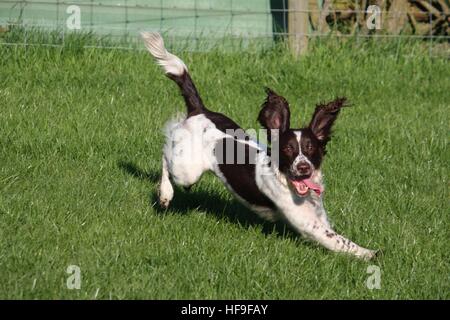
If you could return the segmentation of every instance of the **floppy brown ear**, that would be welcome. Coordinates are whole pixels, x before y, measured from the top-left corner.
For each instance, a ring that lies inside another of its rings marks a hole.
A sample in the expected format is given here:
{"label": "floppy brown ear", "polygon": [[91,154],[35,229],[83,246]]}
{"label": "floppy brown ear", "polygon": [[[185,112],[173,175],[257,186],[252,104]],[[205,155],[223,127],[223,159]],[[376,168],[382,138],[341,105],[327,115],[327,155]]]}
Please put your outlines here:
{"label": "floppy brown ear", "polygon": [[289,129],[290,125],[290,114],[289,105],[285,98],[279,95],[269,88],[266,88],[267,97],[258,116],[258,120],[261,125],[267,129],[278,129],[283,132]]}
{"label": "floppy brown ear", "polygon": [[329,141],[331,134],[331,130],[334,123],[342,107],[348,106],[346,97],[338,98],[328,103],[317,105],[311,121],[309,127],[316,137],[320,141],[325,144]]}

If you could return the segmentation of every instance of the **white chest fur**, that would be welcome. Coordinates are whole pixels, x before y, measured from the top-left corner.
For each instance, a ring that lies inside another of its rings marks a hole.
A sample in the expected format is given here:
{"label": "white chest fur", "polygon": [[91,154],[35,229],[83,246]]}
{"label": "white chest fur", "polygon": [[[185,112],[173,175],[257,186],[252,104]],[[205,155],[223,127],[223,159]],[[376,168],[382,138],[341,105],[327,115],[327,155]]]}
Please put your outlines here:
{"label": "white chest fur", "polygon": [[[268,154],[260,153],[258,157],[256,168],[256,181],[259,188],[267,197],[273,201],[280,211],[300,215],[314,219],[327,220],[325,211],[323,205],[322,197],[317,195],[311,191],[306,197],[297,196],[291,189],[285,176],[279,172],[276,166],[268,165]],[[314,176],[315,183],[321,183],[321,175],[320,171],[317,171]]]}

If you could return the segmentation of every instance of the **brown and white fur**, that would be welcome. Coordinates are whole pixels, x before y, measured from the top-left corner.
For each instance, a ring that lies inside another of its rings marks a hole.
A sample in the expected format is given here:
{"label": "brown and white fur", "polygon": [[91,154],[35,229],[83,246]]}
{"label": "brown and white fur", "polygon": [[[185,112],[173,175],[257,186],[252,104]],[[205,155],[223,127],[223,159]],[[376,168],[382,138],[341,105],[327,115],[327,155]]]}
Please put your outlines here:
{"label": "brown and white fur", "polygon": [[[284,219],[300,234],[317,242],[332,251],[348,253],[364,259],[372,259],[377,252],[359,246],[331,229],[323,203],[323,185],[320,167],[325,151],[326,144],[330,137],[332,126],[346,99],[337,99],[327,104],[317,106],[309,126],[301,129],[290,129],[290,112],[288,102],[272,90],[267,89],[267,98],[259,115],[258,119],[262,126],[271,131],[271,140],[279,145],[279,156],[275,163],[267,150],[246,135],[237,137],[230,132],[242,129],[236,123],[224,115],[208,110],[203,103],[188,72],[186,65],[177,57],[166,50],[161,36],[156,33],[142,32],[142,37],[147,48],[164,70],[167,76],[178,84],[187,107],[187,114],[180,119],[171,121],[165,127],[166,141],[163,151],[160,190],[160,204],[167,209],[174,195],[173,183],[185,187],[190,187],[198,181],[204,172],[211,170],[238,199],[261,216],[272,221]],[[233,150],[241,150],[242,161],[238,161],[238,157]]]}

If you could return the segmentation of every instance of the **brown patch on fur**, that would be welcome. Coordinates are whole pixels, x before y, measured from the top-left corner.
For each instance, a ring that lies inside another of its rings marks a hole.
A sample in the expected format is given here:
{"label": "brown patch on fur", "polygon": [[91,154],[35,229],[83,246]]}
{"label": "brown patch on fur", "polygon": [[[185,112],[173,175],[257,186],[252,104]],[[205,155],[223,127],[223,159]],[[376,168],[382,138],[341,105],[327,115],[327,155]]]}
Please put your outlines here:
{"label": "brown patch on fur", "polygon": [[[227,182],[234,192],[250,204],[266,208],[275,209],[275,206],[271,200],[261,192],[256,183],[255,178],[255,157],[257,153],[257,150],[247,144],[244,144],[234,139],[228,138],[224,138],[223,140],[219,140],[215,149],[215,156],[218,162],[220,171],[225,178]],[[244,163],[239,163],[238,152],[231,153],[226,149],[231,148],[235,151],[240,150],[244,152],[244,159],[240,159]],[[227,155],[229,155],[232,154],[233,158],[227,160]]]}
{"label": "brown patch on fur", "polygon": [[288,173],[289,170],[296,157],[298,156],[300,151],[299,146],[296,135],[293,130],[288,130],[287,132],[283,133],[280,137],[279,151],[280,151],[279,158],[280,156],[280,170],[285,173]]}
{"label": "brown patch on fur", "polygon": [[267,129],[269,129],[268,136],[271,129],[279,129],[281,133],[289,129],[290,123],[290,114],[289,105],[286,99],[276,93],[270,88],[266,88],[267,97],[258,116],[258,120],[261,125]]}
{"label": "brown patch on fur", "polygon": [[301,130],[302,134],[301,135],[301,150],[304,155],[309,159],[316,169],[320,167],[325,151],[322,144],[315,136],[312,131],[308,128]]}
{"label": "brown patch on fur", "polygon": [[341,108],[348,106],[346,97],[341,97],[334,100],[325,104],[318,104],[315,109],[312,119],[308,127],[321,143],[325,146],[329,140],[331,136],[331,130],[334,123],[339,113]]}

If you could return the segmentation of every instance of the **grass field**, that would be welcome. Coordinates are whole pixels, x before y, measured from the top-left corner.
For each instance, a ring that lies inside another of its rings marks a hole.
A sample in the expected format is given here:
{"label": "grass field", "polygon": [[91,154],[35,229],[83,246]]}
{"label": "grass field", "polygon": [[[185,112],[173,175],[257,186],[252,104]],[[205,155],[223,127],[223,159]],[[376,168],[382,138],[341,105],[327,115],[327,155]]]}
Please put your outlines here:
{"label": "grass field", "polygon": [[[235,299],[388,298],[450,298],[450,238],[448,190],[448,149],[450,66],[447,60],[432,59],[415,44],[368,44],[317,45],[308,56],[296,61],[282,48],[250,53],[223,52],[191,53],[176,52],[185,60],[206,104],[210,109],[228,114],[245,128],[257,128],[256,116],[264,97],[263,85],[270,86],[291,101],[293,127],[308,121],[316,102],[346,95],[354,106],[341,112],[324,166],[326,186],[325,205],[337,230],[363,246],[384,251],[383,257],[369,263],[333,253],[303,240],[282,225],[263,222],[234,200],[214,176],[207,175],[189,192],[177,189],[172,207],[165,211],[158,209],[156,192],[160,169],[163,124],[175,113],[185,109],[175,85],[165,78],[146,52],[86,49],[71,45],[67,49],[35,47],[0,47],[0,298],[91,299],[151,298],[155,299],[206,298]],[[81,290],[69,290],[66,286],[68,265],[78,265],[81,271]],[[381,289],[370,290],[366,287],[367,269],[372,264],[381,267]]]}

